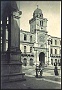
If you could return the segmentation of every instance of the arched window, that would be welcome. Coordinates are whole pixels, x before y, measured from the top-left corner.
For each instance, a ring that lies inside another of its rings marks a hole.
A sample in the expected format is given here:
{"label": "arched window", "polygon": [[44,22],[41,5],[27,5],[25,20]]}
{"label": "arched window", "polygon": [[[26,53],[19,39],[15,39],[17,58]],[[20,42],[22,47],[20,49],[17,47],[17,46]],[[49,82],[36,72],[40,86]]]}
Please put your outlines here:
{"label": "arched window", "polygon": [[57,62],[57,59],[55,59],[55,62]]}
{"label": "arched window", "polygon": [[33,59],[31,57],[30,62],[31,67],[33,64]]}
{"label": "arched window", "polygon": [[27,40],[27,36],[28,35],[24,34],[24,40]]}
{"label": "arched window", "polygon": [[40,26],[43,26],[43,21],[40,21]]}
{"label": "arched window", "polygon": [[24,46],[24,53],[26,53],[26,46]]}

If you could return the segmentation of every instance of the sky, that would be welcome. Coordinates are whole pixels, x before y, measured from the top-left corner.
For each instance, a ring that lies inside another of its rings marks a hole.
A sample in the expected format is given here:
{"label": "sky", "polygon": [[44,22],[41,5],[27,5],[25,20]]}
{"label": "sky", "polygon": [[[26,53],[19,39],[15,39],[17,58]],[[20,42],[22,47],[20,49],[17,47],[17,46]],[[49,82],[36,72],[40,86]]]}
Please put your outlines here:
{"label": "sky", "polygon": [[32,17],[33,19],[33,13],[34,11],[37,7],[38,4],[38,8],[42,10],[43,16],[45,19],[46,17],[48,21],[47,24],[47,30],[49,35],[57,37],[61,37],[61,1],[18,1],[17,4],[20,9],[21,12],[22,10],[22,14],[20,20],[20,29],[27,31],[30,31],[30,26],[29,21]]}

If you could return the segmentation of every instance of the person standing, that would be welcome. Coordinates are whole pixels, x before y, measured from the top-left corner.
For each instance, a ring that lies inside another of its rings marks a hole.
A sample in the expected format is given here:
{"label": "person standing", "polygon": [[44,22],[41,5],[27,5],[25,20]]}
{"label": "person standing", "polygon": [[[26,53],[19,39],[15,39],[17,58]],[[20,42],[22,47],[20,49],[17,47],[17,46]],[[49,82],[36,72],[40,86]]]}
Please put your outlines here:
{"label": "person standing", "polygon": [[43,73],[42,63],[40,63],[39,65],[40,73],[41,78]]}
{"label": "person standing", "polygon": [[58,72],[57,66],[55,66],[54,71],[54,72],[56,76],[59,75]]}

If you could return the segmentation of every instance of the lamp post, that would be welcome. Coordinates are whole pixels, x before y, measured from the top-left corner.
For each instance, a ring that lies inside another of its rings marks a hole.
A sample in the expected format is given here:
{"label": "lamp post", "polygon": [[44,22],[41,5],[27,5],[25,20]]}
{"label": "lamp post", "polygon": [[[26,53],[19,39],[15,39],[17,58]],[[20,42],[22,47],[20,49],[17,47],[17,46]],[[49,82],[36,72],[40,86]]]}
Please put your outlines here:
{"label": "lamp post", "polygon": [[37,49],[36,51],[36,66],[37,64]]}
{"label": "lamp post", "polygon": [[37,70],[37,49],[36,52],[36,77],[38,77]]}
{"label": "lamp post", "polygon": [[[36,38],[35,43],[34,43],[34,51],[36,51],[36,77],[38,77],[38,74],[37,74],[37,47],[38,47],[38,42],[37,42],[37,30],[36,30],[35,38]],[[37,25],[38,26],[38,25]],[[38,27],[37,28],[38,28]]]}
{"label": "lamp post", "polygon": [[[48,48],[50,49],[49,44],[50,46],[51,41],[52,40],[48,39]],[[49,49],[48,51],[48,64],[49,66],[49,62],[50,52],[49,54],[50,50]]]}
{"label": "lamp post", "polygon": [[37,64],[37,50],[35,48],[37,47],[33,47],[34,49],[35,52],[36,50],[36,66]]}
{"label": "lamp post", "polygon": [[37,68],[37,52],[36,47],[32,47],[34,48],[34,51],[36,51],[36,77],[38,77]]}

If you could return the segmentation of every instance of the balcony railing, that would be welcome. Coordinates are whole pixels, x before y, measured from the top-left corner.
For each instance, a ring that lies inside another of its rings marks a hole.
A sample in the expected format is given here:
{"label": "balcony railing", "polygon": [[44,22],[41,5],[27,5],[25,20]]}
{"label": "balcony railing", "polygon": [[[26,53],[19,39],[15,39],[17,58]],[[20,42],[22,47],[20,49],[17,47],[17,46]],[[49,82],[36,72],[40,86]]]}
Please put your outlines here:
{"label": "balcony railing", "polygon": [[61,54],[50,54],[51,58],[52,57],[60,58],[61,56]]}
{"label": "balcony railing", "polygon": [[24,53],[24,52],[20,55],[23,56],[34,57],[34,53],[30,53],[28,52]]}

